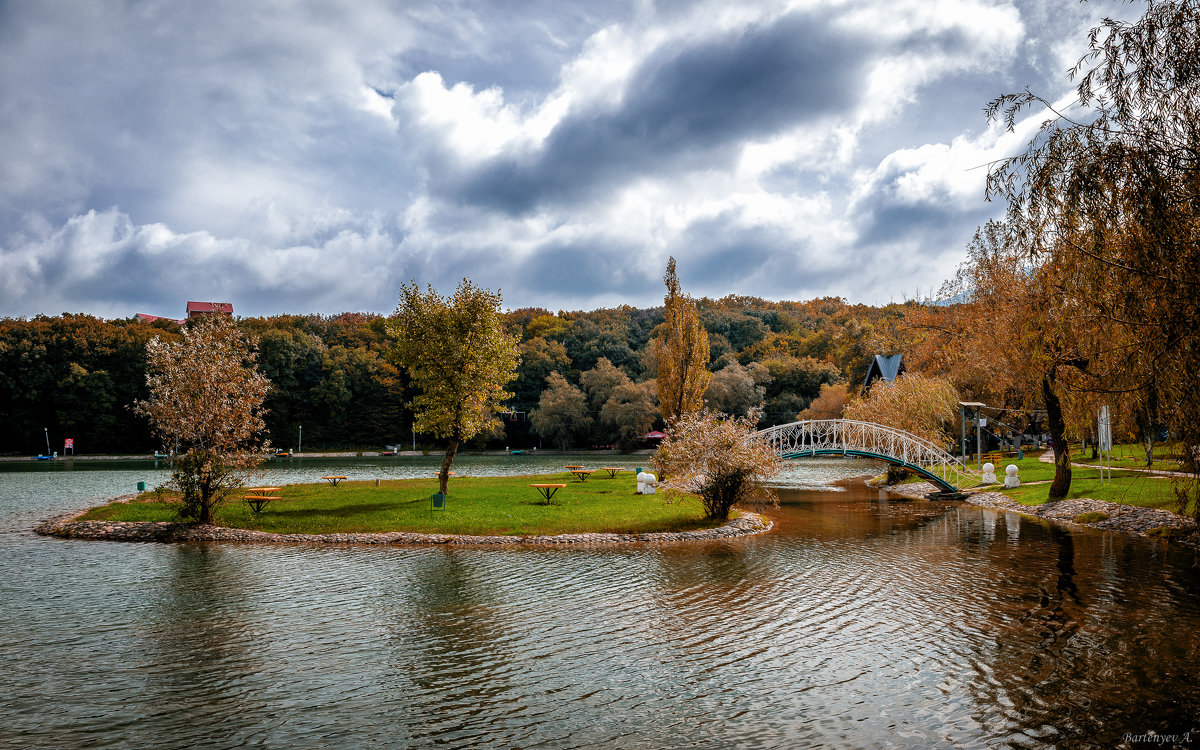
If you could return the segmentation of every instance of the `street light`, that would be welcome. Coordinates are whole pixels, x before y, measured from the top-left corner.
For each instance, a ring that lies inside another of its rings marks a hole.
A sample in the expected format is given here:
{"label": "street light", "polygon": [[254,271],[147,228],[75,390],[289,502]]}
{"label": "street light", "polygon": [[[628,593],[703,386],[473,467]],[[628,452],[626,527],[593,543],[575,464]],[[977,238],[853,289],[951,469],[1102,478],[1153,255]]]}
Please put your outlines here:
{"label": "street light", "polygon": [[45,436],[47,449],[46,454],[47,456],[51,455],[50,442],[48,436],[48,427],[44,427]]}
{"label": "street light", "polygon": [[962,423],[961,442],[961,459],[965,468],[966,425],[968,417],[976,424],[977,430],[977,454],[979,458],[979,468],[981,469],[982,460],[981,455],[981,435],[979,411],[987,405],[979,402],[959,402]]}
{"label": "street light", "polygon": [[299,433],[297,450],[297,454],[302,453],[302,424],[299,427]]}

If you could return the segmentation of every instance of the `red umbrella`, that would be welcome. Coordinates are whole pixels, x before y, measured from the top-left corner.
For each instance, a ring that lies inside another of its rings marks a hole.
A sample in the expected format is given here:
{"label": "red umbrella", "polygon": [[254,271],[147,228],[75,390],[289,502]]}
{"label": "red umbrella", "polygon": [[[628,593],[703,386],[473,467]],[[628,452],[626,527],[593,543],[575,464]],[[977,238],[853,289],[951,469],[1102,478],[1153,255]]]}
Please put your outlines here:
{"label": "red umbrella", "polygon": [[651,431],[643,436],[644,439],[662,439],[666,437],[665,433],[658,431]]}

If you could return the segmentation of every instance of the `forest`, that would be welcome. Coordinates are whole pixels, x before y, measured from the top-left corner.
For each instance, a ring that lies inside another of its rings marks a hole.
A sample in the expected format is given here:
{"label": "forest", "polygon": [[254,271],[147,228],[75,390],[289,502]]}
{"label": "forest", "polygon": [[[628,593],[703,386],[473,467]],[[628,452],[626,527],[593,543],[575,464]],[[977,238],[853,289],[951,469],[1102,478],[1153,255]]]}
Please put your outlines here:
{"label": "forest", "polygon": [[[653,382],[657,369],[650,343],[663,321],[663,308],[622,307],[590,311],[557,311],[527,307],[505,313],[508,331],[520,339],[521,360],[506,415],[471,447],[503,448],[616,446],[633,449],[647,430],[663,428]],[[106,320],[81,313],[0,320],[0,454],[29,455],[62,450],[68,437],[79,454],[145,453],[170,447],[155,445],[148,424],[129,407],[146,396],[146,343],[156,336],[168,341],[181,337],[178,323],[162,320],[147,323],[138,318]],[[412,394],[404,372],[395,362],[384,315],[345,312],[335,316],[293,315],[238,319],[238,327],[257,342],[258,366],[271,382],[266,422],[272,445],[285,450],[380,450],[389,445],[432,447],[432,441],[412,433],[413,417],[407,406]],[[705,395],[712,409],[736,415],[759,407],[764,426],[792,421],[819,396],[822,384],[861,384],[871,359],[914,303],[872,307],[829,297],[803,302],[775,302],[749,297],[695,300],[709,340],[712,380]]]}

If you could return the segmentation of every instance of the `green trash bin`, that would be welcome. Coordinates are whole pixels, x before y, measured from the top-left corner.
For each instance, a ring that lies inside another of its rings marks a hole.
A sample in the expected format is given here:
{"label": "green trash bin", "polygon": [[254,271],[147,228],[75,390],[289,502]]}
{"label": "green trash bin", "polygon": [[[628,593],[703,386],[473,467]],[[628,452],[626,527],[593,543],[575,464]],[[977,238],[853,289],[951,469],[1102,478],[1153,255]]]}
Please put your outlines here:
{"label": "green trash bin", "polygon": [[145,491],[145,482],[143,481],[138,481],[137,484],[137,489],[140,493],[141,492]]}
{"label": "green trash bin", "polygon": [[446,495],[439,493],[435,493],[431,495],[431,511],[445,511],[446,507]]}

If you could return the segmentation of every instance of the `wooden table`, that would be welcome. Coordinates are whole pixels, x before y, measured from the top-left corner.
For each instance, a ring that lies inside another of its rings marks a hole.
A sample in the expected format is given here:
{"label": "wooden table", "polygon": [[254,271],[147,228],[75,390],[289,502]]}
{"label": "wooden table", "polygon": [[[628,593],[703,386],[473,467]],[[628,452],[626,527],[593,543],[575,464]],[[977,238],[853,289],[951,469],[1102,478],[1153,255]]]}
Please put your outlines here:
{"label": "wooden table", "polygon": [[336,487],[340,481],[348,479],[348,476],[323,476],[321,478],[329,482],[330,485]]}
{"label": "wooden table", "polygon": [[586,479],[592,472],[591,470],[575,469],[570,471],[570,473],[578,477],[581,482],[586,481]]}
{"label": "wooden table", "polygon": [[250,506],[255,513],[261,513],[263,508],[269,502],[273,500],[283,500],[280,496],[271,494],[280,491],[280,487],[262,487],[258,488],[248,488],[246,492],[251,493],[242,497]]}
{"label": "wooden table", "polygon": [[544,498],[548,505],[555,493],[560,489],[565,487],[565,484],[530,484],[530,486],[536,489]]}
{"label": "wooden table", "polygon": [[601,467],[600,471],[605,471],[609,472],[610,478],[614,478],[616,473],[628,470],[622,467]]}
{"label": "wooden table", "polygon": [[582,469],[584,467],[581,465],[565,465],[565,468],[571,471]]}

